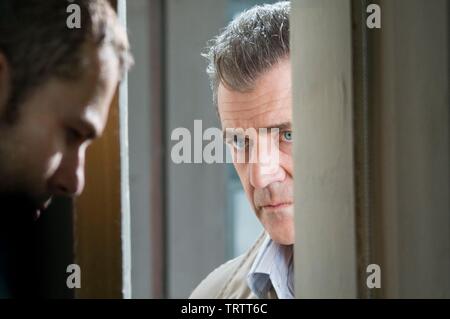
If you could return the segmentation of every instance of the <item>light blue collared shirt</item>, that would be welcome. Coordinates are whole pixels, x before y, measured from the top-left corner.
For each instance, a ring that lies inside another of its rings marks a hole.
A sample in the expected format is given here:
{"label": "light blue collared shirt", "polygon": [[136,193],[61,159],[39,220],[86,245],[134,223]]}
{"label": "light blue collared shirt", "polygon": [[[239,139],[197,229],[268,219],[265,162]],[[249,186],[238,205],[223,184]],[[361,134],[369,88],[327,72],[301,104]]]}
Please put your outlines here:
{"label": "light blue collared shirt", "polygon": [[293,273],[293,245],[281,245],[276,243],[267,235],[247,276],[247,283],[249,287],[255,295],[262,299],[267,298],[267,294],[272,286],[273,287],[279,299],[291,299],[295,298],[293,284],[294,280]]}

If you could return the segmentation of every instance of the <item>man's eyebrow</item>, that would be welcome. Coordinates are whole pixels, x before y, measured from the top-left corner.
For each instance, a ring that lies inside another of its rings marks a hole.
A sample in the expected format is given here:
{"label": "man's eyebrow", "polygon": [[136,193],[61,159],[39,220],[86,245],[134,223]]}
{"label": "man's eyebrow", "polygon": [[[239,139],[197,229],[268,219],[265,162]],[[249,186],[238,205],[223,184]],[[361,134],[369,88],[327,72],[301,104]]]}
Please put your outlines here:
{"label": "man's eyebrow", "polygon": [[277,129],[281,130],[280,131],[288,129],[291,129],[292,125],[292,123],[290,122],[283,122],[283,123],[272,125],[268,127],[263,127],[266,128],[268,130]]}
{"label": "man's eyebrow", "polygon": [[[282,123],[271,125],[267,127],[261,127],[256,129],[256,130],[263,129],[270,131],[274,129],[278,129],[280,131],[286,130],[290,130],[292,126],[292,123],[290,122],[282,122]],[[227,136],[227,131],[229,131],[231,135],[236,133],[233,131],[240,128],[225,128],[223,131],[223,139],[226,140]]]}

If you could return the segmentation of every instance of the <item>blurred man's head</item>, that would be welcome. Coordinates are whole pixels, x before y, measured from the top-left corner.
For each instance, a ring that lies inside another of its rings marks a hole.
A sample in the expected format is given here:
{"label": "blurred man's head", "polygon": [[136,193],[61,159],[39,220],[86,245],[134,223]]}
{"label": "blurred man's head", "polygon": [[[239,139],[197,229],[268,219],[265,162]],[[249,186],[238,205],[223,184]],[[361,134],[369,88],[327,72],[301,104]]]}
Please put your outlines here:
{"label": "blurred man's head", "polygon": [[[271,5],[257,6],[239,15],[211,43],[208,51],[205,55],[209,60],[208,71],[223,130],[244,129],[256,129],[257,134],[242,142],[239,137],[228,140],[234,153],[248,153],[246,158],[251,158],[252,148],[259,146],[258,158],[242,163],[234,162],[235,167],[248,197],[260,221],[273,240],[281,244],[294,244],[292,132],[291,130],[292,120],[291,82],[289,36],[289,18],[290,6],[288,2],[281,2]],[[260,128],[268,128],[267,132],[259,132]],[[262,147],[271,143],[272,147]]]}
{"label": "blurred man's head", "polygon": [[[127,37],[114,12],[106,0],[77,0],[69,2],[60,0],[1,0],[0,24],[0,192],[3,198],[9,197],[37,212],[45,208],[53,195],[77,195],[81,193],[84,183],[84,161],[86,148],[94,139],[102,134],[108,115],[110,104],[121,76],[127,69],[131,62]],[[69,14],[67,8],[72,3],[80,6],[81,28],[68,28],[67,21]]]}

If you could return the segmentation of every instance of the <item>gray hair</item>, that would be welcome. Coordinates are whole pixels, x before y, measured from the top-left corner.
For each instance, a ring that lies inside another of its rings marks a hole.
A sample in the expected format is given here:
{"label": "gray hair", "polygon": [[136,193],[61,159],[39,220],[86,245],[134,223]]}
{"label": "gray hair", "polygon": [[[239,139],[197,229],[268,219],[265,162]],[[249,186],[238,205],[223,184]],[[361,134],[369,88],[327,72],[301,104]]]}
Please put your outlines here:
{"label": "gray hair", "polygon": [[289,37],[289,24],[290,2],[284,1],[273,4],[258,5],[241,13],[217,36],[209,41],[206,52],[201,55],[208,59],[207,73],[211,82],[214,104],[217,105],[217,93],[220,82],[233,90],[244,92],[251,90],[257,78],[290,54]]}

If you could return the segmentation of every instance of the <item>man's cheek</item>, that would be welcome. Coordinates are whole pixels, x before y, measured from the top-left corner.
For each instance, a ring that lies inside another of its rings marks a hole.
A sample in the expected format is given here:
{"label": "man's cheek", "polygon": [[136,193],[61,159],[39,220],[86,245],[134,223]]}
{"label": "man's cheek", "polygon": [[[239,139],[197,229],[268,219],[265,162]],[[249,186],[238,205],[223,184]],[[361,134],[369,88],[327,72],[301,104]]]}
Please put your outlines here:
{"label": "man's cheek", "polygon": [[293,164],[293,158],[291,154],[281,153],[280,158],[280,164],[281,166],[286,172],[290,177],[293,177],[293,169],[294,165]]}

